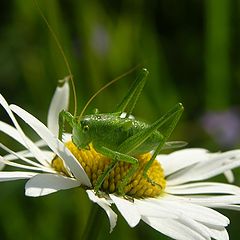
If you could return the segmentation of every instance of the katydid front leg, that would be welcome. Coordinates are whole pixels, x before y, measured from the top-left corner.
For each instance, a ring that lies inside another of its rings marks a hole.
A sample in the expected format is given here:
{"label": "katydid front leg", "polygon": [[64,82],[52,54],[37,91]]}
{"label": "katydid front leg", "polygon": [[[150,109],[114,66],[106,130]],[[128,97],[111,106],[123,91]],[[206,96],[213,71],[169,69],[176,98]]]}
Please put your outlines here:
{"label": "katydid front leg", "polygon": [[128,171],[124,177],[121,182],[117,187],[118,191],[120,195],[124,195],[124,188],[128,183],[130,179],[139,166],[139,163],[137,159],[131,156],[115,151],[112,150],[103,146],[96,144],[92,143],[95,150],[105,156],[110,158],[112,161],[104,171],[100,177],[98,178],[94,188],[95,191],[98,192],[102,184],[110,172],[113,170],[117,163],[121,161],[126,162],[132,164],[132,166]]}
{"label": "katydid front leg", "polygon": [[62,141],[62,137],[64,132],[65,122],[65,121],[72,127],[73,127],[75,119],[71,114],[71,113],[68,112],[64,110],[62,110],[59,114],[59,122],[58,120],[59,128],[58,138],[61,142]]}

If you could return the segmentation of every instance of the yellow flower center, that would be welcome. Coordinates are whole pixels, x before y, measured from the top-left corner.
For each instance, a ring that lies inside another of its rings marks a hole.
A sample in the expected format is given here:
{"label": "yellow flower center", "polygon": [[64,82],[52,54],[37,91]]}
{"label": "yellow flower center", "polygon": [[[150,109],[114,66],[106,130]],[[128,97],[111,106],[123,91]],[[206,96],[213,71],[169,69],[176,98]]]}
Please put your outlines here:
{"label": "yellow flower center", "polygon": [[[147,153],[136,157],[139,162],[139,166],[137,170],[128,183],[124,189],[124,193],[129,196],[137,198],[155,197],[160,195],[165,187],[166,183],[163,170],[159,162],[155,160],[150,168],[147,173],[150,180],[156,184],[150,183],[143,175],[143,171],[146,164],[150,159],[152,154]],[[82,149],[78,149],[72,142],[67,142],[66,145],[80,163],[84,169],[94,187],[98,178],[103,172],[107,167],[112,160],[96,152],[91,145],[89,150]],[[129,163],[119,161],[113,170],[109,174],[104,181],[101,187],[101,190],[107,193],[113,193],[117,191],[117,186],[128,172],[128,171],[132,165]],[[59,172],[63,174],[68,175],[62,161],[58,156],[52,162],[52,167]]]}

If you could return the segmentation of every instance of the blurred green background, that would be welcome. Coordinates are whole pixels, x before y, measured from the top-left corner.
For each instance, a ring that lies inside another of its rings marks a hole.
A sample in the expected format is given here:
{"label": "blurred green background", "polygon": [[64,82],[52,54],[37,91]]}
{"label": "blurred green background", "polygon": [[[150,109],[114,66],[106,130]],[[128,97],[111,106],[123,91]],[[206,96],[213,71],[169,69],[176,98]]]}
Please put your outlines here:
{"label": "blurred green background", "polygon": [[[239,147],[240,139],[239,91],[240,87],[240,1],[234,0],[178,1],[174,0],[164,1],[125,0],[109,1],[38,0],[39,4],[58,37],[65,51],[73,72],[77,89],[79,113],[91,95],[97,91],[101,86],[139,64],[148,68],[150,72],[149,80],[134,112],[135,115],[150,122],[156,119],[177,102],[181,101],[185,107],[184,115],[171,139],[189,141],[189,147],[205,147],[212,151],[227,150]],[[45,122],[50,101],[58,81],[68,74],[64,61],[51,35],[32,0],[20,0],[10,1],[2,0],[1,4],[0,27],[0,91],[8,101],[21,106]],[[24,196],[24,181],[1,183],[0,206],[0,240],[23,239],[80,239],[92,204],[82,190],[76,189],[61,192],[42,198],[28,198]],[[111,235],[108,234],[109,227],[107,218],[102,211],[103,218],[101,239],[168,239],[142,223],[132,230],[119,214],[117,226]],[[119,102],[136,76],[136,71],[99,94],[87,110],[90,111],[97,106],[102,112],[112,111]],[[231,220],[231,224],[228,228],[231,239],[238,239],[239,223],[239,213],[223,211]],[[10,148],[15,148],[10,139],[0,134],[1,142],[10,144]],[[5,113],[1,110],[1,120],[9,121]],[[239,171],[236,171],[236,184],[240,185]],[[73,111],[73,101],[71,101],[71,110]]]}

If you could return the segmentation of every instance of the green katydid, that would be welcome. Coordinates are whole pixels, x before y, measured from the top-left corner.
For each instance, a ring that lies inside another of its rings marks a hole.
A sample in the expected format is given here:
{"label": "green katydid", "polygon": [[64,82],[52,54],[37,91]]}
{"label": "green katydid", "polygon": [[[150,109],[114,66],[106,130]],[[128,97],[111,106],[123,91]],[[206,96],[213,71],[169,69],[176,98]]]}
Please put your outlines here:
{"label": "green katydid", "polygon": [[[156,184],[148,177],[147,172],[151,166],[156,157],[163,148],[173,148],[185,146],[185,142],[166,142],[178,122],[183,110],[183,106],[179,103],[154,123],[150,124],[132,118],[130,114],[131,114],[145,84],[148,73],[147,69],[142,69],[132,86],[117,108],[115,112],[111,113],[101,113],[96,112],[91,115],[87,115],[83,116],[83,111],[79,117],[73,116],[68,112],[63,110],[59,115],[59,138],[61,141],[63,132],[65,121],[72,127],[72,141],[77,148],[82,149],[88,148],[90,143],[97,152],[111,159],[111,162],[99,177],[94,187],[95,191],[98,192],[105,179],[119,161],[130,163],[132,165],[125,176],[117,187],[119,194],[124,195],[124,187],[125,187],[139,166],[136,156],[152,151],[153,151],[152,157],[145,166],[143,173],[144,177],[153,184]],[[127,107],[129,109],[128,114],[123,115]]]}
{"label": "green katydid", "polygon": [[[108,83],[95,94],[90,99],[83,109],[79,117],[76,116],[77,110],[77,103],[76,92],[71,70],[65,54],[61,45],[54,31],[41,10],[36,0],[34,0],[35,4],[53,37],[66,64],[70,77],[69,77],[72,84],[75,109],[73,114],[63,110],[59,115],[59,138],[61,141],[64,128],[65,120],[72,128],[72,141],[77,148],[87,148],[91,142],[95,150],[103,155],[113,160],[103,173],[99,177],[94,187],[95,191],[98,192],[102,184],[107,176],[120,160],[132,164],[132,166],[122,180],[118,187],[118,192],[124,196],[124,188],[127,184],[139,166],[136,156],[153,150],[152,156],[145,166],[143,176],[149,180],[152,184],[157,184],[148,177],[147,173],[161,149],[174,148],[185,146],[186,142],[166,142],[178,122],[183,110],[183,106],[179,103],[159,119],[150,125],[142,121],[136,120],[130,117],[137,101],[145,84],[148,73],[147,69],[142,69],[132,86],[117,108],[115,112],[111,113],[101,114],[97,112],[91,115],[87,115],[83,116],[83,112],[94,97],[105,88],[127,74],[133,71],[133,69]],[[128,109],[126,116],[121,115]]]}

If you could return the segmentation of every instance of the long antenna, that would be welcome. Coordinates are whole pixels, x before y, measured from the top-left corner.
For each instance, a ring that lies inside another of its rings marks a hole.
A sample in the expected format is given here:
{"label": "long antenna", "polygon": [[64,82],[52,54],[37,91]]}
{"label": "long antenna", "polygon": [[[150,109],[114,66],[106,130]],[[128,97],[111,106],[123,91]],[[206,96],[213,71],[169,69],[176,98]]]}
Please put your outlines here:
{"label": "long antenna", "polygon": [[73,92],[74,104],[74,114],[75,118],[77,114],[77,101],[76,90],[75,86],[71,69],[68,61],[64,51],[61,44],[60,43],[57,36],[55,32],[49,23],[40,7],[37,1],[38,0],[33,0],[42,18],[46,24],[56,43],[59,50],[63,58],[66,65],[67,69],[69,73],[69,77],[71,82]]}
{"label": "long antenna", "polygon": [[132,72],[142,64],[140,64],[132,68],[123,74],[114,79],[106,84],[102,87],[94,94],[92,96],[87,102],[81,112],[79,118],[78,116],[78,120],[79,122],[83,115],[83,114],[88,106],[97,95],[109,86],[116,82],[122,78],[126,76]]}

